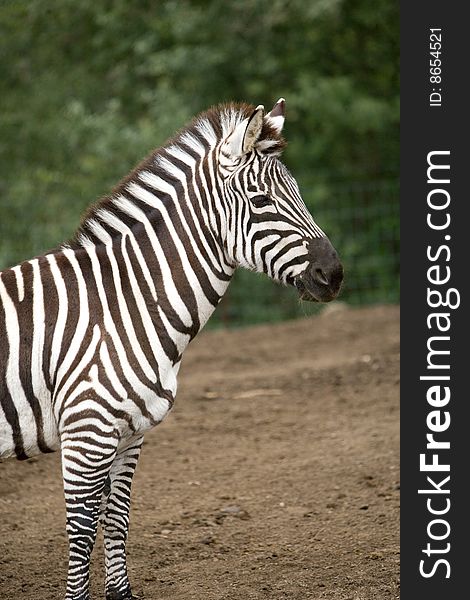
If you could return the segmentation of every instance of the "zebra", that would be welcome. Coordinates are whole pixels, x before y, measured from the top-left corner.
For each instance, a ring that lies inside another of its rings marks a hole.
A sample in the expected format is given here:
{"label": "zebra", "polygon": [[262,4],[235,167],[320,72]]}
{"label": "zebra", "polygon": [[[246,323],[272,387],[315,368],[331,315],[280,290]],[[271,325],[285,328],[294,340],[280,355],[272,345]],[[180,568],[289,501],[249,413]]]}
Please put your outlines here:
{"label": "zebra", "polygon": [[286,143],[282,135],[286,104],[282,97],[267,114],[261,104],[229,103],[215,106],[195,117],[192,122],[142,162],[106,196],[87,209],[73,238],[52,251],[0,272],[0,458],[16,457],[22,461],[36,454],[61,450],[69,555],[66,600],[89,600],[89,564],[99,523],[103,529],[105,552],[105,594],[107,600],[127,600],[133,597],[127,574],[125,546],[128,532],[131,485],[145,433],[163,420],[173,406],[183,351],[208,320],[224,294],[237,266],[265,273],[273,280],[296,287],[301,300],[328,302],[338,296],[344,273],[337,253],[302,201],[297,183],[279,158]]}

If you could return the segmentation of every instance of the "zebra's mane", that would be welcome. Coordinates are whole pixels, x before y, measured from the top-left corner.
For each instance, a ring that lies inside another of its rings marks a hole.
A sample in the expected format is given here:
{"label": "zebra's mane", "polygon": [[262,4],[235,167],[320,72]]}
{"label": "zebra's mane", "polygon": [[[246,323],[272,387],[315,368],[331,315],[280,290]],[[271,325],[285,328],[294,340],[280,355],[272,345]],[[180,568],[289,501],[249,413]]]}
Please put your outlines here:
{"label": "zebra's mane", "polygon": [[[126,193],[130,185],[134,183],[142,185],[139,175],[144,172],[148,172],[168,178],[168,163],[175,162],[175,154],[190,154],[192,158],[196,152],[201,158],[221,141],[229,136],[238,124],[250,116],[255,109],[254,105],[243,103],[226,103],[214,106],[198,115],[186,126],[179,131],[162,146],[154,150],[114,187],[110,193],[100,198],[87,209],[83,215],[80,224],[73,237],[65,246],[75,248],[82,246],[85,240],[90,237],[89,225],[100,221],[100,215],[105,211],[119,212],[114,203],[116,199]],[[265,120],[263,126],[261,134],[255,146],[258,151],[266,155],[279,155],[286,145],[286,141],[272,125]]]}

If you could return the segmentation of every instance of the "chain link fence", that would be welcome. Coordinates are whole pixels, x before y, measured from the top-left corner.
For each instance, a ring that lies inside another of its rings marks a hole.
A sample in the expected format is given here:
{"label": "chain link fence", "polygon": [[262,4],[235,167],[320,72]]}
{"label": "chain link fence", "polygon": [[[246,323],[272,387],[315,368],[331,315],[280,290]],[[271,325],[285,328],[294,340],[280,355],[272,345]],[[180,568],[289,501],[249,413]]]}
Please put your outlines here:
{"label": "chain link fence", "polygon": [[[304,197],[316,221],[328,235],[339,253],[345,268],[345,278],[340,300],[350,304],[395,303],[399,302],[399,191],[398,178],[365,183],[343,183],[327,182],[303,190]],[[12,204],[0,198],[0,270],[45,251],[70,237],[79,221],[80,212],[85,206],[61,206],[60,201],[38,205],[32,209]],[[210,322],[211,326],[236,326],[260,322],[285,320],[318,312],[322,307],[311,303],[299,302],[296,290],[279,286],[268,280],[265,276],[239,269],[236,273],[227,293]]]}

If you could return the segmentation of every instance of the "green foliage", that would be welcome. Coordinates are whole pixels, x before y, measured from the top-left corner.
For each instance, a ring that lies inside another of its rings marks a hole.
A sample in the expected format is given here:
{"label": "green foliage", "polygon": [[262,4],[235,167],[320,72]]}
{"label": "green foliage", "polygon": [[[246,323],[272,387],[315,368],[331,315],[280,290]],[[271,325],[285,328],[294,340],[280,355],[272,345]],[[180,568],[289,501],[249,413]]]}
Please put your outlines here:
{"label": "green foliage", "polygon": [[[398,206],[397,193],[399,102],[398,4],[390,0],[242,0],[236,2],[173,0],[106,0],[101,2],[62,0],[13,0],[0,3],[0,121],[0,268],[53,247],[71,235],[78,224],[81,211],[106,192],[154,147],[162,143],[196,113],[224,100],[241,100],[268,105],[283,95],[287,100],[286,136],[290,142],[284,159],[296,176],[315,217],[330,236],[350,268],[344,298],[350,301],[397,300],[398,241]],[[238,275],[224,310],[236,321],[291,317],[300,311],[293,295],[251,274]],[[353,282],[370,280],[370,294],[354,288]],[[258,290],[259,298],[253,301],[252,290]],[[345,221],[338,211],[347,212]]]}

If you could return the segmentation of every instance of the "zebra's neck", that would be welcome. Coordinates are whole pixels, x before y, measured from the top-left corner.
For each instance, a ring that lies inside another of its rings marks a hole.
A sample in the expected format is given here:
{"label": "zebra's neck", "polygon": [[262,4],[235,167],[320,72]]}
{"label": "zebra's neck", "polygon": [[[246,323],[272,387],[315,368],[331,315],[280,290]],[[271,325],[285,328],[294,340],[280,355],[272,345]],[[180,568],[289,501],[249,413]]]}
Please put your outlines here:
{"label": "zebra's neck", "polygon": [[99,251],[101,255],[113,253],[121,269],[127,274],[132,271],[130,278],[143,290],[147,307],[171,333],[179,354],[207,321],[225,292],[235,269],[227,259],[224,246],[224,229],[222,201],[219,195],[220,185],[211,167],[211,153],[206,150],[204,155],[198,154],[189,145],[184,148],[181,144],[163,149],[152,155],[117,187],[110,196],[93,207],[85,217],[70,247],[75,250]]}

